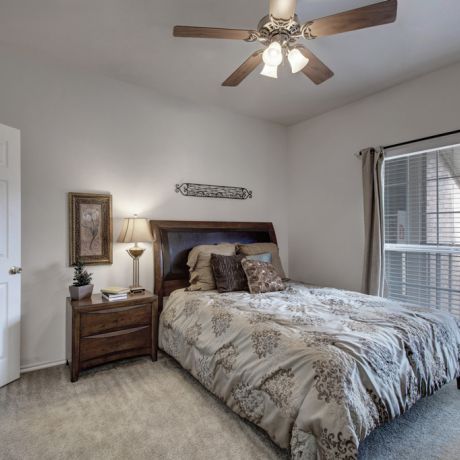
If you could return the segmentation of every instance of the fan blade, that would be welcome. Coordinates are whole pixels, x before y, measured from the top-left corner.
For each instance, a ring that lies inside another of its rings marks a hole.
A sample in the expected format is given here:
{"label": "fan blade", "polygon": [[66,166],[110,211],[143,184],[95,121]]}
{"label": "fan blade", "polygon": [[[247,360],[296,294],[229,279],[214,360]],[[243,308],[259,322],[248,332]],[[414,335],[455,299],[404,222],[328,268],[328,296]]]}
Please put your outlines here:
{"label": "fan blade", "polygon": [[313,37],[318,37],[337,34],[390,23],[396,21],[397,9],[397,0],[387,0],[382,2],[351,10],[311,21],[312,23],[309,27],[309,31]]}
{"label": "fan blade", "polygon": [[334,74],[319,58],[308,49],[301,45],[296,47],[309,61],[302,71],[308,78],[318,85],[331,78]]}
{"label": "fan blade", "polygon": [[288,20],[294,17],[295,13],[296,5],[296,0],[270,0],[270,15],[276,19],[281,19]]}
{"label": "fan blade", "polygon": [[263,50],[259,50],[254,53],[231,75],[222,83],[222,86],[233,87],[237,86],[252,72],[253,72],[262,61],[262,56]]}
{"label": "fan blade", "polygon": [[256,32],[254,31],[239,29],[212,28],[208,27],[177,26],[176,26],[175,25],[173,32],[174,37],[206,38],[225,39],[244,40],[248,40]]}

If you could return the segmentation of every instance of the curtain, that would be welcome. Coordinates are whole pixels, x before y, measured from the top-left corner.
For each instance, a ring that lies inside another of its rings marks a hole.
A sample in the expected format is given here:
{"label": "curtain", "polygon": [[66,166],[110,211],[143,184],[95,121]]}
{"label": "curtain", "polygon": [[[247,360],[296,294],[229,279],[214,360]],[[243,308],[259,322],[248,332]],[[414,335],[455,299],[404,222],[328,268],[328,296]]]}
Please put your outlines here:
{"label": "curtain", "polygon": [[365,233],[364,262],[362,284],[362,292],[367,294],[383,296],[384,288],[384,234],[382,172],[384,155],[383,148],[369,148],[359,152],[362,159],[362,175],[364,214]]}

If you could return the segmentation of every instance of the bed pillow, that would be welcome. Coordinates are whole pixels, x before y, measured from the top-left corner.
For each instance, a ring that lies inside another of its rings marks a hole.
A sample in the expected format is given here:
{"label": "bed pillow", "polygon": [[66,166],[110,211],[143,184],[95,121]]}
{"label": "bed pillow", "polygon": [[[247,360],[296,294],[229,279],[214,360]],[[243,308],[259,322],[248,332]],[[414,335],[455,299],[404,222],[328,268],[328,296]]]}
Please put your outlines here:
{"label": "bed pillow", "polygon": [[278,272],[272,264],[265,262],[250,260],[243,258],[241,262],[244,271],[246,275],[250,293],[254,294],[279,291],[283,291],[286,287],[281,278]]}
{"label": "bed pillow", "polygon": [[251,244],[238,244],[236,247],[236,254],[253,255],[257,255],[269,252],[272,256],[272,262],[271,262],[282,278],[286,278],[285,273],[282,266],[281,260],[279,254],[278,246],[273,243],[255,243]]}
{"label": "bed pillow", "polygon": [[190,285],[188,289],[191,291],[203,291],[216,289],[214,278],[211,266],[211,254],[213,253],[223,255],[235,255],[235,244],[227,243],[220,243],[222,244],[210,245],[200,245],[195,247],[190,251],[187,262],[190,273]]}
{"label": "bed pillow", "polygon": [[254,260],[263,262],[272,263],[272,254],[269,252],[265,253],[264,253],[252,255],[248,255],[246,256],[242,254],[239,255],[246,258],[249,260]]}
{"label": "bed pillow", "polygon": [[211,256],[211,265],[217,290],[221,293],[225,292],[242,291],[248,291],[248,285],[246,275],[241,264],[241,260],[246,256],[242,255],[227,256],[212,253]]}

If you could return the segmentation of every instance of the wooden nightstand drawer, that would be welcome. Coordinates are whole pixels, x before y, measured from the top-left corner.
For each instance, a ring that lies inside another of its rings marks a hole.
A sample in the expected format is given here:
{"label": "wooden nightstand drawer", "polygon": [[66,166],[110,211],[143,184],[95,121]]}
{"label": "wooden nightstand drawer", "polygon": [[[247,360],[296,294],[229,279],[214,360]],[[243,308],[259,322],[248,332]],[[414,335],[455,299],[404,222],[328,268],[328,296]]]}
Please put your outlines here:
{"label": "wooden nightstand drawer", "polygon": [[157,358],[158,320],[158,304],[157,297],[146,291],[142,293],[129,295],[127,299],[115,302],[108,301],[99,294],[94,295],[90,298],[76,301],[67,300],[67,340],[66,349],[67,361],[70,365],[71,377],[72,382],[77,381],[82,370],[117,360],[149,355],[154,362]]}
{"label": "wooden nightstand drawer", "polygon": [[107,355],[134,349],[142,349],[151,347],[151,330],[149,325],[135,328],[128,329],[102,334],[82,338],[80,344],[81,344],[80,359],[84,361]]}
{"label": "wooden nightstand drawer", "polygon": [[137,305],[118,307],[96,311],[87,312],[81,314],[80,332],[82,337],[85,337],[104,332],[120,329],[150,324],[152,315],[151,308],[151,304],[145,304],[143,305]]}

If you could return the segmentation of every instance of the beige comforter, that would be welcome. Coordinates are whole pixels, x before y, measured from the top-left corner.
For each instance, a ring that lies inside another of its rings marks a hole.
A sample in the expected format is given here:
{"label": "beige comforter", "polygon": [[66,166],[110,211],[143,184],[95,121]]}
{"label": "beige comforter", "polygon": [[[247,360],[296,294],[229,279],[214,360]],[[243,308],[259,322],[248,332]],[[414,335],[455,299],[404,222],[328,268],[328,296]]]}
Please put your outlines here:
{"label": "beige comforter", "polygon": [[450,315],[437,311],[403,305],[397,302],[341,290],[313,287],[297,283],[290,283],[284,292],[254,295],[242,292],[219,294],[215,291],[201,292],[176,291],[172,294],[160,318],[160,347],[172,356],[207,388],[237,413],[264,429],[279,446],[290,449],[294,459],[356,459],[359,444],[374,428],[406,411],[420,398],[430,394],[460,374],[460,324]]}

